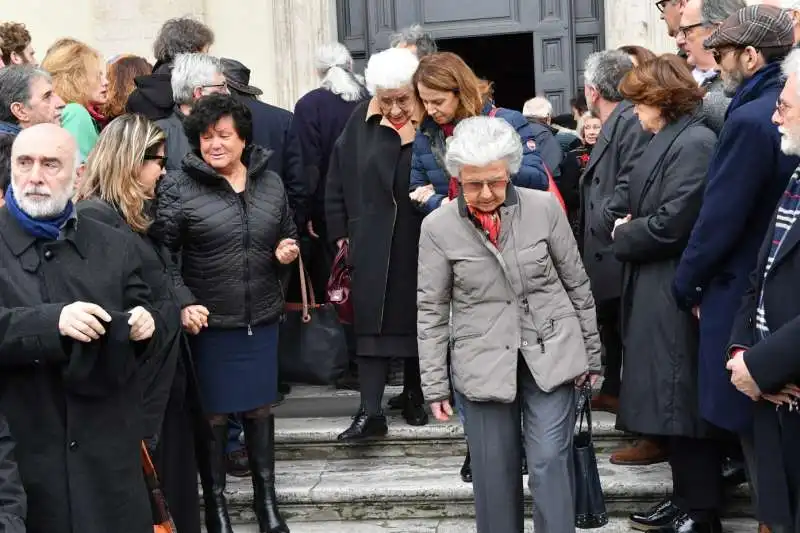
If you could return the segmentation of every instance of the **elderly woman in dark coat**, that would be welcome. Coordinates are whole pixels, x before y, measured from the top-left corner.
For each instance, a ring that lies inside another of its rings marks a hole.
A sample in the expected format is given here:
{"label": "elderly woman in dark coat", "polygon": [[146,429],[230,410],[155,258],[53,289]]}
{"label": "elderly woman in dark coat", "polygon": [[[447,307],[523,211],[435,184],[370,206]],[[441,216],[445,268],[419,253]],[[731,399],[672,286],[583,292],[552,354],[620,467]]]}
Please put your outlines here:
{"label": "elderly woman in dark coat", "polygon": [[390,357],[407,358],[417,363],[412,371],[404,371],[405,389],[411,391],[403,413],[409,425],[423,425],[427,423],[419,381],[418,358],[416,338],[416,266],[421,215],[413,206],[408,194],[412,149],[419,110],[411,82],[418,65],[417,57],[407,49],[390,49],[370,57],[366,72],[367,85],[374,97],[356,108],[334,149],[329,170],[326,198],[326,214],[329,238],[340,246],[349,239],[349,261],[353,267],[351,295],[354,303],[356,344],[361,395],[361,407],[351,426],[338,437],[343,441],[386,435],[388,427],[381,406]]}
{"label": "elderly woman in dark coat", "polygon": [[703,94],[683,61],[675,55],[665,55],[632,70],[623,80],[619,90],[633,103],[642,127],[655,135],[628,180],[618,187],[606,210],[606,222],[613,238],[612,252],[623,263],[622,316],[624,347],[627,356],[624,373],[634,378],[622,380],[618,423],[634,433],[669,437],[671,445],[670,461],[674,488],[672,497],[648,511],[631,515],[632,526],[638,529],[674,528],[678,530],[719,531],[718,507],[720,503],[721,479],[716,442],[706,438],[708,429],[698,414],[697,370],[698,326],[696,318],[679,309],[670,289],[676,268],[701,207],[706,173],[716,141],[716,135],[704,125],[700,108]]}

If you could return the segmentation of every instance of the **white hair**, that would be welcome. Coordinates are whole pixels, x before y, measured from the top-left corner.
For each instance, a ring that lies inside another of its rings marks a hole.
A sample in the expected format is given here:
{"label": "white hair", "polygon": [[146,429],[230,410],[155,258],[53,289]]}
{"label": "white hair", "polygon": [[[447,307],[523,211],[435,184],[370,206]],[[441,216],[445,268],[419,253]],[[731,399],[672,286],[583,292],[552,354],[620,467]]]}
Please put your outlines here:
{"label": "white hair", "polygon": [[[782,62],[782,68],[783,74],[787,77],[793,74],[797,77],[799,83],[800,81],[800,49],[794,48]],[[798,91],[800,91],[800,87],[798,87]]]}
{"label": "white hair", "polygon": [[536,118],[542,119],[552,117],[553,113],[553,107],[550,101],[543,97],[535,97],[525,102],[522,113],[525,117]]}
{"label": "white hair", "polygon": [[459,176],[463,167],[468,165],[482,167],[499,160],[505,161],[509,174],[516,174],[521,167],[523,154],[521,138],[513,127],[501,118],[479,116],[462,120],[456,127],[449,143],[445,159],[445,164],[451,176]]}
{"label": "white hair", "polygon": [[203,53],[190,53],[186,54],[179,54],[175,59],[171,77],[171,82],[174,101],[178,104],[192,104],[194,89],[206,85],[214,84],[215,76],[223,74],[222,66],[218,58]]}
{"label": "white hair", "polygon": [[391,48],[370,56],[365,72],[365,76],[368,90],[373,95],[380,89],[398,89],[410,85],[420,62],[415,55],[407,49],[401,48]]}
{"label": "white hair", "polygon": [[800,0],[780,0],[780,7],[784,9],[791,10],[795,10],[800,11]]}
{"label": "white hair", "polygon": [[352,102],[360,100],[366,96],[366,91],[363,78],[353,72],[353,62],[350,52],[343,44],[336,42],[322,45],[318,48],[315,60],[315,67],[321,79],[321,87],[340,96],[344,101]]}

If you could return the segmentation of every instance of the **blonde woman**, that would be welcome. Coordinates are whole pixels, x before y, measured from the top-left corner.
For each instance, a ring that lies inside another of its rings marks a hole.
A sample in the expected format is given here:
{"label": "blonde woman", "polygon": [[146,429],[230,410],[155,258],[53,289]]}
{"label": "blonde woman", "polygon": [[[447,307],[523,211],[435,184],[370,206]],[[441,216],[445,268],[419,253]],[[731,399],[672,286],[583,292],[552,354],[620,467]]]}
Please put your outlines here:
{"label": "blonde woman", "polygon": [[105,70],[105,63],[100,53],[84,43],[66,38],[50,48],[40,67],[52,74],[54,91],[67,104],[62,114],[62,126],[74,136],[83,157],[87,157],[97,141],[100,132],[108,121],[101,110],[106,103],[108,83]]}
{"label": "blonde woman", "polygon": [[193,365],[184,341],[180,321],[180,308],[168,272],[172,267],[169,254],[153,241],[147,234],[151,221],[151,209],[157,183],[163,174],[166,161],[164,153],[165,135],[156,125],[139,115],[124,115],[111,122],[101,134],[87,161],[82,183],[76,198],[79,217],[89,217],[115,227],[138,243],[143,266],[141,274],[155,298],[160,298],[156,306],[157,333],[142,356],[141,379],[144,389],[144,413],[143,436],[151,445],[154,462],[176,526],[180,532],[200,533],[199,506],[196,487],[197,469],[194,458],[194,444],[191,412],[199,414],[198,392],[193,380]]}

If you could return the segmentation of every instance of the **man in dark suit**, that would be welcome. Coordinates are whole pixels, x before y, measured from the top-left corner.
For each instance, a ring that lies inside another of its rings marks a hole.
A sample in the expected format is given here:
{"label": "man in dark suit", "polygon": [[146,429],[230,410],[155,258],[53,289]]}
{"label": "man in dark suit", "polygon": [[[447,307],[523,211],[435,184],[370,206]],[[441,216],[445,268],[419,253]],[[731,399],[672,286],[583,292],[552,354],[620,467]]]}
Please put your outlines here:
{"label": "man in dark suit", "polygon": [[[587,58],[585,74],[585,94],[589,108],[603,123],[601,133],[593,150],[581,183],[581,228],[584,246],[583,259],[596,302],[599,325],[605,353],[605,378],[600,394],[592,404],[595,409],[616,412],[621,381],[622,359],[622,342],[620,332],[620,303],[622,266],[615,258],[611,249],[612,238],[603,221],[603,209],[620,181],[625,181],[652,136],[643,130],[630,102],[624,101],[618,90],[620,81],[633,67],[630,57],[623,52],[612,50],[593,54]],[[666,460],[666,455],[658,444],[649,440],[640,440],[635,446],[621,450],[612,456],[612,462],[620,464],[649,464]]]}

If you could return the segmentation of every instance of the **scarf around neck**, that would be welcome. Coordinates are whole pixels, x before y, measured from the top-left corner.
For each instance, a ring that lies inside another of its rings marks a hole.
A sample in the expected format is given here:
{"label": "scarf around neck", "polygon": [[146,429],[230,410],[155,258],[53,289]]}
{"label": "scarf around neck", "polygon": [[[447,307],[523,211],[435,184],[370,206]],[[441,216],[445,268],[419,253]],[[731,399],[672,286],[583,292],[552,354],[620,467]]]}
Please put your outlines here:
{"label": "scarf around neck", "polygon": [[62,228],[73,215],[74,211],[74,207],[71,199],[67,204],[63,212],[55,217],[47,219],[35,219],[23,211],[20,207],[14,195],[13,187],[9,187],[4,197],[8,211],[18,222],[26,233],[34,237],[49,240],[57,240],[61,232]]}
{"label": "scarf around neck", "polygon": [[738,89],[729,104],[726,116],[743,104],[756,98],[760,95],[763,86],[779,78],[781,74],[781,64],[778,62],[768,64],[743,83]]}
{"label": "scarf around neck", "polygon": [[474,220],[478,223],[490,242],[496,247],[498,246],[498,242],[501,226],[501,220],[498,209],[491,213],[487,213],[476,209],[472,206],[468,206],[469,211]]}

